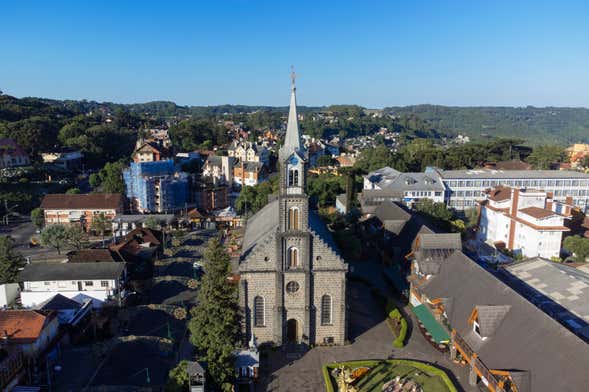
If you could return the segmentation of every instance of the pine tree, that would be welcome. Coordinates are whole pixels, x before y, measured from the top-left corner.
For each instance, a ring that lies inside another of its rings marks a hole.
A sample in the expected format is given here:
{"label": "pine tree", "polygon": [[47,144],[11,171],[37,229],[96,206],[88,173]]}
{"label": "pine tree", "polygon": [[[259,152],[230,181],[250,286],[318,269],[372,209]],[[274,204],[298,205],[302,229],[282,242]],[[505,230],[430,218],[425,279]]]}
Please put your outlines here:
{"label": "pine tree", "polygon": [[205,273],[202,279],[198,300],[198,305],[191,310],[191,319],[189,325],[191,333],[191,341],[197,348],[202,356],[198,360],[206,361],[208,373],[214,385],[224,390],[231,390],[231,383],[234,376],[234,361],[233,352],[239,338],[239,324],[237,300],[237,286],[227,280],[230,273],[230,258],[218,239],[211,239],[204,254],[205,260],[204,269]]}
{"label": "pine tree", "polygon": [[7,236],[2,236],[0,239],[0,284],[9,283],[14,282],[18,273],[18,270],[25,265],[25,260],[20,254],[15,251],[15,245],[13,239]]}

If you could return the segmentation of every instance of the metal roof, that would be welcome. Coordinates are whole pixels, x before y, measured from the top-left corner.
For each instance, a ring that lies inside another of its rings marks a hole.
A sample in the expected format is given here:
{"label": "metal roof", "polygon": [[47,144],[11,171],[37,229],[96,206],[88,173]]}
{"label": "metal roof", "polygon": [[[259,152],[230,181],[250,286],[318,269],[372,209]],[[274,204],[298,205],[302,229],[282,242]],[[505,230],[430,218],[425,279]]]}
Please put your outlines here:
{"label": "metal roof", "polygon": [[110,279],[116,279],[120,277],[125,267],[125,263],[121,262],[107,262],[85,263],[50,263],[43,262],[37,263],[27,264],[19,275],[19,281],[23,282],[30,281],[49,281],[72,280],[87,280]]}

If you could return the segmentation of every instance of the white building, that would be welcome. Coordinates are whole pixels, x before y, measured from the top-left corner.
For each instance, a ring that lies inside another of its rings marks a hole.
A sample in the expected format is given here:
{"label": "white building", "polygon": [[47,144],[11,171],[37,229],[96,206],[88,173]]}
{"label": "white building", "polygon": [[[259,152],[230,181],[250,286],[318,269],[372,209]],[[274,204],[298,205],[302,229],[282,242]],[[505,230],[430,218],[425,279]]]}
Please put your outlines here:
{"label": "white building", "polygon": [[228,156],[233,157],[238,160],[242,162],[259,162],[265,165],[265,166],[269,166],[270,160],[270,154],[267,148],[262,145],[255,144],[257,143],[237,141],[237,140],[233,142],[228,150]]}
{"label": "white building", "polygon": [[570,214],[570,207],[561,208],[552,200],[551,195],[545,192],[531,189],[523,190],[507,187],[498,187],[487,191],[485,200],[480,202],[481,208],[477,239],[497,248],[504,248],[511,250],[514,254],[526,257],[534,257],[538,256],[547,258],[559,257],[563,233],[570,230],[564,226],[564,220],[568,217],[555,211],[561,209],[566,215]]}
{"label": "white building", "polygon": [[363,192],[363,195],[377,198],[381,192],[384,198],[386,193],[386,200],[402,202],[410,207],[421,199],[430,199],[436,202],[445,202],[445,188],[440,176],[435,173],[402,173],[389,167],[386,167],[370,173],[364,177],[364,190],[370,192]]}
{"label": "white building", "polygon": [[90,262],[86,263],[35,263],[26,265],[19,275],[19,279],[24,284],[21,293],[21,299],[23,307],[36,307],[58,294],[76,300],[87,298],[91,298],[95,307],[99,307],[107,299],[117,300],[121,299],[121,293],[126,277],[126,267],[124,262]]}
{"label": "white building", "polygon": [[220,156],[210,155],[204,163],[202,175],[203,177],[209,179],[216,184],[225,184],[230,185],[233,181],[233,168],[235,164],[235,158],[228,156]]}
{"label": "white building", "polygon": [[405,203],[409,204],[421,198],[429,198],[435,201],[444,201],[448,207],[459,211],[475,207],[478,201],[485,199],[485,190],[499,186],[515,187],[521,189],[541,189],[552,194],[555,201],[565,202],[580,207],[583,212],[589,207],[589,174],[575,171],[543,170],[501,170],[483,169],[461,170],[443,170],[431,167],[426,168],[425,173],[401,173],[389,166],[370,173],[364,177],[364,190],[387,190],[396,192],[397,199],[402,196]]}
{"label": "white building", "polygon": [[557,170],[500,170],[484,169],[462,170],[442,170],[434,168],[427,168],[425,173],[438,174],[446,189],[446,202],[448,207],[460,210],[476,207],[477,201],[485,198],[485,190],[499,186],[515,187],[521,189],[541,189],[547,192],[551,192],[555,201],[565,202],[568,196],[572,197],[572,204],[579,207],[584,211],[589,207],[589,174],[575,171]]}

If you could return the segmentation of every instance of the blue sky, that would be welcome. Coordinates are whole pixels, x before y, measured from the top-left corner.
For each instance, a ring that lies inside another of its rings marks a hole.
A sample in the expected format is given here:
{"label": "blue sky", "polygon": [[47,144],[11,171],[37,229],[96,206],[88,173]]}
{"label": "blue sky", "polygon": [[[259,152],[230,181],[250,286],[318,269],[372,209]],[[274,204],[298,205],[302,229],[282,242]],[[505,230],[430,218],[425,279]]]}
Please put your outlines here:
{"label": "blue sky", "polygon": [[589,1],[394,1],[186,1],[52,1],[7,1],[0,4],[0,89],[11,95],[110,101],[128,103],[163,99],[191,105],[237,104],[288,105],[289,65],[294,65],[298,74],[298,100],[301,105],[356,104],[371,107],[427,103],[448,105],[571,106],[589,106]]}

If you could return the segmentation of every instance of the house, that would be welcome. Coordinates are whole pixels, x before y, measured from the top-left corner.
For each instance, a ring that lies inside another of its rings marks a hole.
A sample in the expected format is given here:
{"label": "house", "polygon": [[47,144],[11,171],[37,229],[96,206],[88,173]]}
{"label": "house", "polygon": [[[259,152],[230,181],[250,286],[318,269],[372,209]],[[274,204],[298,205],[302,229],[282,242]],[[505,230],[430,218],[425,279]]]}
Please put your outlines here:
{"label": "house", "polygon": [[252,162],[261,163],[267,167],[269,166],[270,162],[270,154],[267,148],[263,146],[256,143],[244,141],[234,140],[231,145],[228,149],[228,156],[232,157],[241,162]]}
{"label": "house", "polygon": [[383,191],[383,195],[392,192],[396,192],[396,201],[400,201],[410,207],[422,199],[429,199],[435,202],[445,203],[445,188],[439,176],[429,173],[401,173],[389,167],[384,168],[370,173],[364,177],[364,190]]}
{"label": "house", "polygon": [[[551,194],[541,191],[530,189],[522,189],[506,187],[497,187],[486,192],[486,199],[481,201],[477,237],[478,241],[486,243],[500,249],[506,249],[524,257],[532,257],[539,256],[547,258],[560,256],[562,234],[571,230],[564,225],[564,221],[570,214],[570,207],[558,208],[559,204],[553,200]],[[563,209],[562,213],[556,212]]]}
{"label": "house", "polygon": [[341,154],[343,155],[340,155],[335,158],[340,168],[351,167],[353,167],[356,161],[356,157],[349,155]]}
{"label": "house", "polygon": [[260,356],[259,351],[255,343],[255,337],[252,336],[248,347],[243,349],[237,350],[234,352],[236,376],[236,383],[239,385],[251,385],[257,381],[259,377],[259,370]]}
{"label": "house", "polygon": [[6,307],[14,303],[20,292],[20,286],[16,283],[5,283],[0,285],[0,308]]}
{"label": "house", "polygon": [[109,251],[117,255],[121,259],[129,263],[137,263],[145,261],[150,261],[161,255],[162,249],[162,232],[146,228],[136,228],[120,239],[116,243],[109,245]]}
{"label": "house", "polygon": [[135,163],[144,162],[154,162],[169,159],[171,156],[169,149],[158,143],[154,141],[140,141],[136,147],[132,155],[133,160]]}
{"label": "house", "polygon": [[176,216],[172,214],[151,214],[147,215],[143,214],[119,214],[112,221],[112,231],[118,237],[124,236],[133,230],[145,226],[146,221],[151,220],[156,222],[161,227],[169,227],[177,222]]}
{"label": "house", "polygon": [[197,190],[196,195],[197,207],[203,211],[208,212],[219,209],[223,209],[229,207],[229,185],[224,185],[204,184]]}
{"label": "house", "polygon": [[58,150],[46,152],[41,153],[42,160],[45,164],[49,164],[63,169],[71,171],[78,170],[82,168],[82,163],[83,155],[81,151],[71,148],[63,148]]}
{"label": "house", "polygon": [[34,307],[39,305],[59,294],[75,300],[88,298],[92,299],[94,306],[99,307],[107,300],[119,301],[122,297],[122,291],[127,277],[126,268],[126,263],[120,262],[85,262],[81,263],[37,263],[27,264],[19,275],[19,280],[24,285],[21,294],[21,300],[24,307]]}
{"label": "house", "polygon": [[61,294],[57,294],[45,302],[39,305],[39,310],[44,311],[52,311],[56,313],[60,324],[65,325],[74,325],[91,312],[92,308],[92,299],[84,299],[82,303],[66,297]]}
{"label": "house", "polygon": [[581,164],[584,158],[589,155],[589,144],[585,144],[577,143],[567,148],[565,151],[567,153],[569,160],[573,166],[577,166]]}
{"label": "house", "polygon": [[[448,347],[450,358],[454,360],[464,360],[469,370],[468,383],[493,391],[544,392],[585,390],[589,382],[589,375],[584,364],[589,363],[589,350],[584,342],[491,273],[472,260],[455,246],[454,240],[447,238],[432,238],[425,240],[419,234],[414,242],[414,251],[407,257],[411,260],[410,291],[410,302],[422,328],[428,332],[430,338],[442,347]],[[427,250],[423,245],[427,242]]]}
{"label": "house", "polygon": [[164,213],[176,211],[185,207],[189,199],[189,174],[177,170],[172,160],[159,160],[161,161],[131,162],[130,167],[123,170],[123,178],[126,184],[127,196],[130,201],[132,211],[142,213]]}
{"label": "house", "polygon": [[0,329],[5,346],[16,346],[21,349],[25,356],[31,358],[35,358],[55,343],[59,332],[59,324],[57,314],[51,311],[25,310],[2,310],[0,313]]}
{"label": "house", "polygon": [[266,180],[267,174],[267,170],[262,163],[258,162],[241,162],[234,166],[233,171],[233,184],[240,186],[254,186]]}
{"label": "house", "polygon": [[20,147],[13,139],[9,138],[0,138],[0,169],[5,168],[9,168],[21,166],[26,166],[30,164],[30,160],[28,155],[23,148]]}
{"label": "house", "polygon": [[67,253],[68,263],[111,262],[118,262],[123,261],[118,255],[109,249],[103,248],[88,248],[86,249],[73,250]]}
{"label": "house", "polygon": [[95,217],[102,214],[109,219],[113,219],[118,214],[124,212],[124,197],[120,194],[96,193],[90,194],[48,194],[44,196],[40,206],[44,213],[45,225],[60,224],[80,224],[85,230],[89,230]]}
{"label": "house", "polygon": [[335,207],[339,214],[346,215],[349,211],[348,212],[347,194],[345,193],[336,196]]}
{"label": "house", "polygon": [[223,156],[209,155],[203,167],[202,178],[214,184],[227,185],[231,185],[233,182],[233,169],[235,162],[235,157]]}

